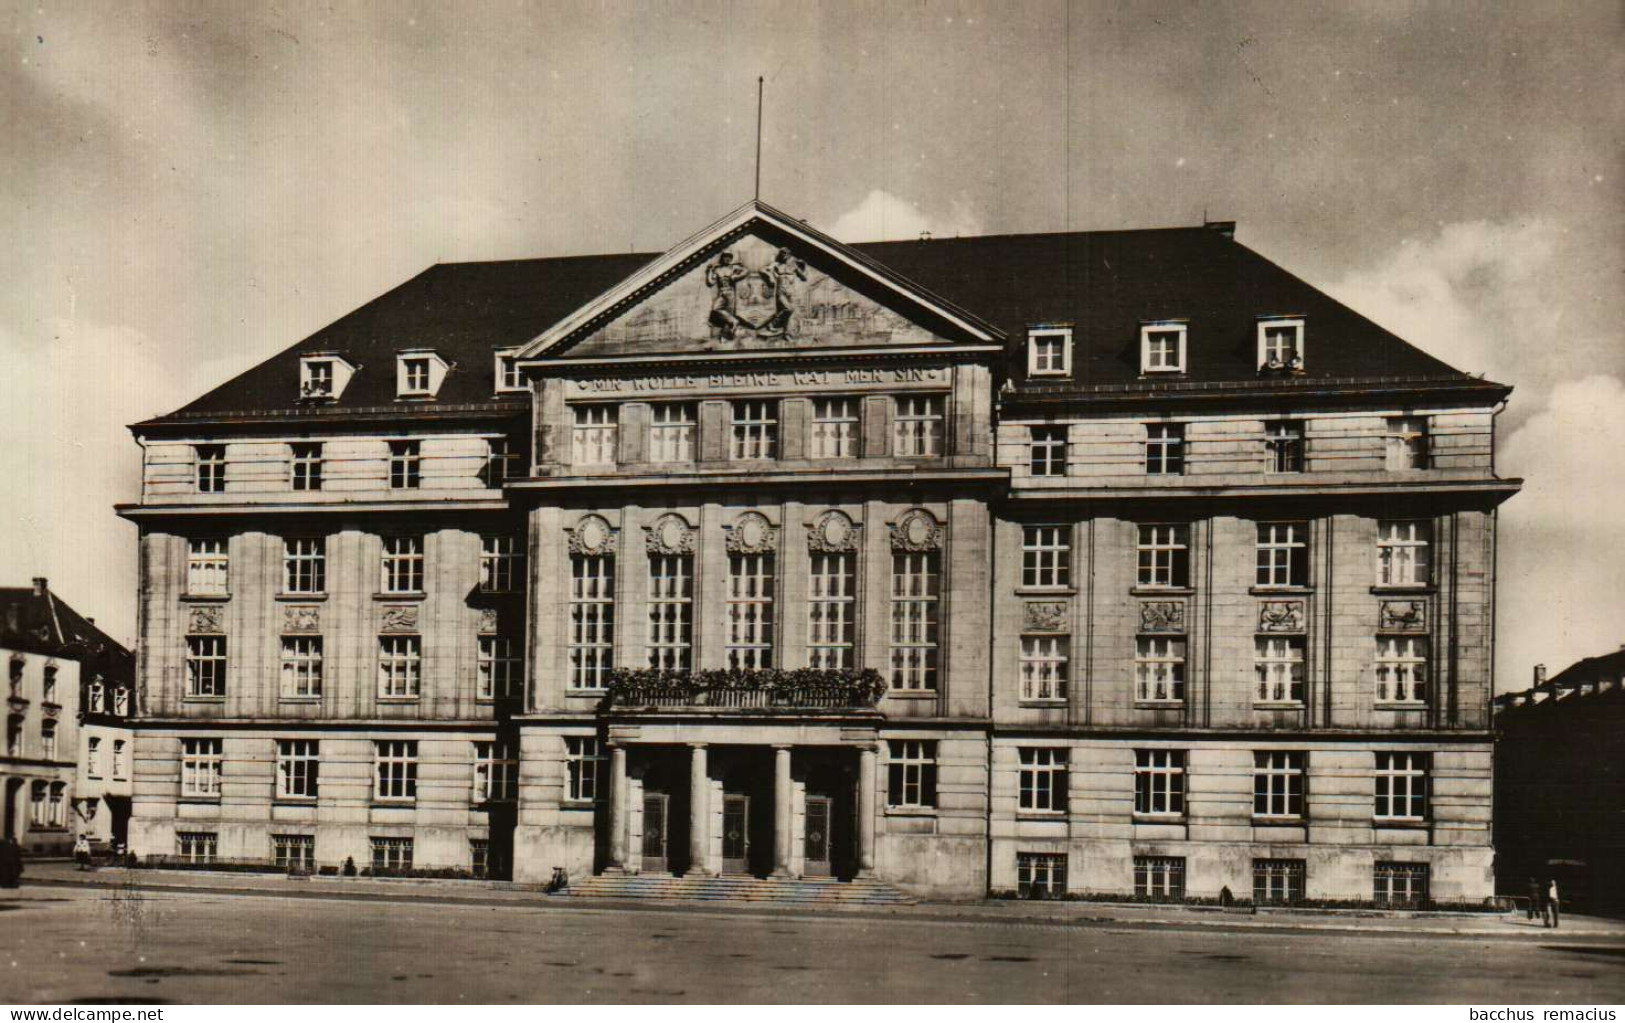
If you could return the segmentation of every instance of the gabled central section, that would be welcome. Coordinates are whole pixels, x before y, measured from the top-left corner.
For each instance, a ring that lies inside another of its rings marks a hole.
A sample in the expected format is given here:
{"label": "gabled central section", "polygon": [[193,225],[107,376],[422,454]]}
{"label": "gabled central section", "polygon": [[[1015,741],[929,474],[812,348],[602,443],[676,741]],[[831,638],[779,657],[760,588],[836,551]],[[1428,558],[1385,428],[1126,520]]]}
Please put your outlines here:
{"label": "gabled central section", "polygon": [[521,358],[614,358],[655,354],[694,355],[716,352],[781,351],[998,343],[999,331],[907,281],[854,250],[754,201],[678,246],[546,332],[527,347]]}

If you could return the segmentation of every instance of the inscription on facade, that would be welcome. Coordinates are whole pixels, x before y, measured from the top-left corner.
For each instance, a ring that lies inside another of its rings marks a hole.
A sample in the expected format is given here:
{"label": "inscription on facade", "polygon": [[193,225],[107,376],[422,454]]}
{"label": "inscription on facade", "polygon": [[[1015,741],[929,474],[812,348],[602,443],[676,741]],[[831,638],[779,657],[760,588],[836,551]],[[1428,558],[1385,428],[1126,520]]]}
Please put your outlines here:
{"label": "inscription on facade", "polygon": [[1070,618],[1070,604],[1066,601],[1037,601],[1025,603],[1023,629],[1030,632],[1067,632]]}
{"label": "inscription on facade", "polygon": [[571,395],[633,395],[644,393],[708,390],[716,391],[848,387],[868,385],[889,386],[900,384],[947,384],[949,371],[942,367],[906,367],[902,368],[866,368],[672,375],[655,377],[595,378],[569,382]]}
{"label": "inscription on facade", "polygon": [[1185,605],[1183,601],[1143,601],[1140,605],[1140,631],[1147,633],[1182,633],[1186,630],[1185,619]]}
{"label": "inscription on facade", "polygon": [[1258,627],[1258,632],[1296,633],[1305,631],[1305,602],[1301,600],[1283,600],[1281,601],[1263,601],[1260,607]]}
{"label": "inscription on facade", "polygon": [[1385,631],[1416,632],[1426,631],[1427,625],[1426,602],[1413,600],[1381,601],[1378,627]]}

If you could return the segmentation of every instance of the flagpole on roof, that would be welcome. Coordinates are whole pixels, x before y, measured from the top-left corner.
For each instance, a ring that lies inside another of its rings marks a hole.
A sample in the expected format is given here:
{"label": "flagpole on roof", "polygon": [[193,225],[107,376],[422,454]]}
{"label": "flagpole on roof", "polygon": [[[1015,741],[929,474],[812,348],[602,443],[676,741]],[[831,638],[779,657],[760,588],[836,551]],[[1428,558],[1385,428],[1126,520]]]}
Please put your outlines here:
{"label": "flagpole on roof", "polygon": [[756,141],[755,189],[754,198],[759,201],[760,197],[761,156],[762,116],[764,80],[763,76],[758,76],[758,109]]}

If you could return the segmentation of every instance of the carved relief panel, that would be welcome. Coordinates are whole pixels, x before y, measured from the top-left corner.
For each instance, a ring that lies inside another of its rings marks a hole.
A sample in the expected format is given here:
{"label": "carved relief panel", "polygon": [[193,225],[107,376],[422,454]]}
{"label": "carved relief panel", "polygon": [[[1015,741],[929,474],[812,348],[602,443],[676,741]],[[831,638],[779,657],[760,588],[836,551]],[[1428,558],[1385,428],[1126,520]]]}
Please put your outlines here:
{"label": "carved relief panel", "polygon": [[1306,627],[1306,602],[1302,600],[1267,600],[1260,603],[1258,626],[1258,631],[1262,633],[1303,633]]}
{"label": "carved relief panel", "polygon": [[1158,600],[1154,601],[1141,601],[1139,609],[1139,632],[1144,633],[1163,633],[1182,634],[1186,631],[1185,602],[1181,600]]}

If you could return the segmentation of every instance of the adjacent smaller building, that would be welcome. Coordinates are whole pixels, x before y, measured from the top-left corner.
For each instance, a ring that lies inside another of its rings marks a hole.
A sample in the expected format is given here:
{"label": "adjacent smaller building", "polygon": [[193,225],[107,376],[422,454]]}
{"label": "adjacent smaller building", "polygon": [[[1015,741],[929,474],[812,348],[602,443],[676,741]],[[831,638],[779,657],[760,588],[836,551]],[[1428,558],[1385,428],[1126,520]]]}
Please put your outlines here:
{"label": "adjacent smaller building", "polygon": [[133,706],[134,655],[52,594],[45,578],[35,578],[29,588],[0,588],[0,658],[7,672],[5,745],[0,760],[0,788],[4,794],[3,836],[17,838],[28,855],[67,854],[80,832],[102,842],[124,841],[129,814],[133,748],[127,722]]}
{"label": "adjacent smaller building", "polygon": [[1505,894],[1523,895],[1529,879],[1557,878],[1563,900],[1582,912],[1625,916],[1625,755],[1625,649],[1581,660],[1548,680],[1543,665],[1536,668],[1533,688],[1496,699],[1495,832],[1498,889]]}

